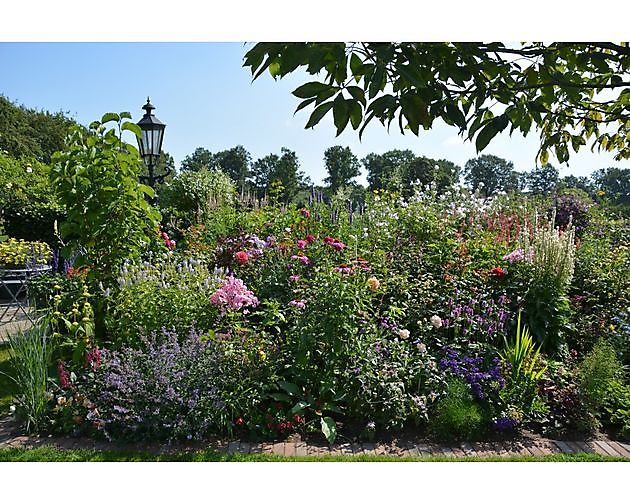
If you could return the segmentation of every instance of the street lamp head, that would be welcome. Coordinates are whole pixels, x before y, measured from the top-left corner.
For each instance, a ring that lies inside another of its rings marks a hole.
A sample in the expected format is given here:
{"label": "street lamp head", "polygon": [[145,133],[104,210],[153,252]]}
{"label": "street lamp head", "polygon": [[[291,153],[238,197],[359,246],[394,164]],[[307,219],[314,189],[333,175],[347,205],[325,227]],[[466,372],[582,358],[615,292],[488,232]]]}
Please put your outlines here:
{"label": "street lamp head", "polygon": [[155,108],[150,102],[148,97],[147,102],[142,108],[145,110],[145,114],[137,124],[140,128],[142,132],[141,137],[138,142],[141,157],[146,160],[148,164],[155,164],[160,154],[162,146],[164,131],[166,125],[153,115],[153,111]]}

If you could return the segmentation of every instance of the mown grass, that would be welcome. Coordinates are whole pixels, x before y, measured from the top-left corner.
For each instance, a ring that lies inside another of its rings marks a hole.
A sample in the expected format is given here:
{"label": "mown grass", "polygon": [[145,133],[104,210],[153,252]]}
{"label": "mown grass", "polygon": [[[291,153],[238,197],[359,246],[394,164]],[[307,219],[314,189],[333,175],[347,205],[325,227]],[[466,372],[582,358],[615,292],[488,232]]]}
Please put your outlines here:
{"label": "mown grass", "polygon": [[166,454],[154,454],[145,452],[109,451],[101,451],[85,449],[63,450],[52,447],[30,448],[8,448],[0,449],[0,462],[126,462],[258,462],[417,462],[574,462],[617,462],[629,460],[618,457],[610,457],[593,454],[557,454],[541,456],[487,457],[470,457],[454,459],[445,456],[425,457],[404,457],[376,455],[348,455],[334,456],[330,455],[302,457],[285,457],[277,455],[263,454],[246,455],[242,454],[226,454],[208,450],[193,452]]}

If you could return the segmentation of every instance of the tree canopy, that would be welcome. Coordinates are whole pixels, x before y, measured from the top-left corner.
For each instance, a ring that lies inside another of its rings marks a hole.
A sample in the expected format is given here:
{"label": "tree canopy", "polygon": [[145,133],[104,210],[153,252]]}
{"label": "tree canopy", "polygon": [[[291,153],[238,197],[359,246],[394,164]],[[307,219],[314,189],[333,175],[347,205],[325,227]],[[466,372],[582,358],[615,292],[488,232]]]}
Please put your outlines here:
{"label": "tree canopy", "polygon": [[512,162],[493,155],[482,155],[467,162],[464,170],[466,183],[475,191],[478,191],[485,197],[491,196],[499,192],[508,192],[515,191],[520,189],[520,176],[515,170]]}
{"label": "tree canopy", "polygon": [[314,127],[331,110],[338,135],[350,124],[361,135],[368,124],[375,118],[389,127],[395,119],[402,133],[409,131],[418,136],[421,128],[429,130],[437,119],[457,128],[464,137],[474,141],[478,152],[482,152],[497,133],[518,131],[525,136],[534,128],[540,134],[540,148],[536,159],[545,165],[552,150],[559,162],[569,161],[570,153],[591,142],[591,148],[612,152],[617,160],[630,158],[630,48],[628,43],[524,43],[517,46],[507,46],[501,43],[258,43],[244,56],[244,66],[249,67],[255,80],[267,69],[275,79],[301,69],[317,77],[293,90],[294,95],[302,100],[296,111],[312,105],[313,109],[305,128]]}
{"label": "tree canopy", "polygon": [[328,184],[330,189],[333,194],[340,188],[349,185],[353,179],[361,174],[359,169],[360,165],[358,160],[349,147],[334,146],[327,149],[324,153],[324,160],[326,169],[329,175],[324,181]]}

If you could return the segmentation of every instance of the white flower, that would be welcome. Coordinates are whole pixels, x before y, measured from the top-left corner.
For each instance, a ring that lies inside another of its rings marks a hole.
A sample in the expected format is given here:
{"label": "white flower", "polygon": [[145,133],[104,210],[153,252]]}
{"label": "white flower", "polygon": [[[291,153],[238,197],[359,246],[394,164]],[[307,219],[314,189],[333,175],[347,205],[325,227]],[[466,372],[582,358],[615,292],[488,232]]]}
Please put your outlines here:
{"label": "white flower", "polygon": [[287,233],[290,233],[291,232],[291,228],[287,227],[284,229]]}
{"label": "white flower", "polygon": [[33,171],[31,166],[27,166],[26,168],[26,172],[30,174]]}
{"label": "white flower", "polygon": [[427,351],[426,345],[423,343],[419,343],[417,346],[418,349],[421,354],[425,354]]}
{"label": "white flower", "polygon": [[404,340],[409,338],[410,334],[410,331],[406,329],[401,329],[398,334],[399,334],[399,337]]}
{"label": "white flower", "polygon": [[442,326],[442,322],[441,318],[437,315],[433,315],[430,320],[432,325],[436,328],[440,328]]}

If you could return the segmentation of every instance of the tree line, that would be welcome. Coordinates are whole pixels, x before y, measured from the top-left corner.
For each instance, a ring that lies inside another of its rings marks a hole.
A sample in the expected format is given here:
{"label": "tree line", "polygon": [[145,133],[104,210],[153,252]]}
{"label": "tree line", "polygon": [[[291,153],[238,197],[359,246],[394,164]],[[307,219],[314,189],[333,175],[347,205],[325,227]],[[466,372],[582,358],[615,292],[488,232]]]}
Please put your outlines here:
{"label": "tree line", "polygon": [[[405,196],[410,196],[415,186],[433,186],[438,193],[443,193],[461,183],[487,198],[500,193],[523,192],[540,195],[550,195],[561,189],[580,189],[593,196],[602,192],[613,202],[619,204],[630,204],[630,170],[611,167],[595,171],[590,177],[569,175],[560,178],[559,170],[549,163],[535,167],[529,172],[517,172],[512,162],[491,154],[485,154],[469,160],[463,168],[446,159],[434,159],[424,156],[419,156],[409,149],[403,150],[394,149],[381,154],[371,153],[360,160],[348,147],[338,145],[327,148],[323,154],[323,163],[327,173],[323,186],[316,187],[332,197],[340,190],[349,190],[352,195],[360,199],[365,188],[356,181],[363,169],[367,175],[368,190],[384,189],[398,192]],[[198,148],[181,162],[181,171],[194,171],[219,169],[230,176],[240,191],[253,193],[260,198],[271,195],[284,202],[293,201],[313,186],[311,180],[300,168],[299,160],[295,151],[282,147],[280,154],[272,153],[255,160],[242,145],[214,153],[202,147]]]}

